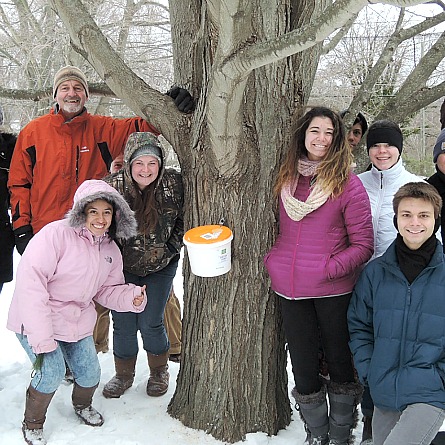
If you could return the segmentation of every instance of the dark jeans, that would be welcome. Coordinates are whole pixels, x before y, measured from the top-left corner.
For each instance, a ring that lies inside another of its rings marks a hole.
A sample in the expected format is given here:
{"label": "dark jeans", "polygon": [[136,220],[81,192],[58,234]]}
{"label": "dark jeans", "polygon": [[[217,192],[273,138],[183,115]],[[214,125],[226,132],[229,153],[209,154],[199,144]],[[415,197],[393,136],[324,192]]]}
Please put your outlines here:
{"label": "dark jeans", "polygon": [[321,382],[319,376],[319,348],[320,336],[331,380],[337,383],[354,382],[354,372],[351,354],[348,344],[349,340],[349,333],[347,323],[347,311],[351,295],[349,293],[341,296],[292,300],[280,298],[283,323],[286,337],[288,344],[296,388],[300,394],[311,394],[317,392],[321,389]]}
{"label": "dark jeans", "polygon": [[146,285],[147,303],[146,308],[140,313],[112,311],[113,323],[113,354],[119,358],[124,359],[132,358],[136,356],[139,350],[137,332],[140,331],[144,350],[150,353],[158,355],[162,354],[168,351],[170,346],[163,321],[165,307],[177,269],[179,258],[179,254],[178,257],[172,260],[164,269],[146,276],[142,277],[126,272],[125,277],[127,283],[132,283],[141,286]]}

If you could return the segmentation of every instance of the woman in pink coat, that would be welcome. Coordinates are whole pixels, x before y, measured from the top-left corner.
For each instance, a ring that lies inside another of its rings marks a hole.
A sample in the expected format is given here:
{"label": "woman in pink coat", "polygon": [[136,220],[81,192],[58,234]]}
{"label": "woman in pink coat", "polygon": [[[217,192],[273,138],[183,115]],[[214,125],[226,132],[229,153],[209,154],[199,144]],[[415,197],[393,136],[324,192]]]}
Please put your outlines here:
{"label": "woman in pink coat", "polygon": [[[360,180],[351,171],[352,158],[350,146],[347,142],[343,123],[339,115],[324,107],[314,107],[300,118],[286,159],[280,170],[275,190],[280,201],[280,232],[275,244],[266,257],[265,262],[271,281],[271,287],[279,296],[285,334],[287,339],[295,382],[293,393],[307,432],[309,444],[332,444],[345,445],[350,443],[361,387],[354,379],[354,372],[348,343],[347,310],[355,281],[362,267],[371,257],[373,249],[373,230],[368,196]],[[318,354],[320,336],[329,370],[330,381],[326,388],[319,376]],[[326,393],[329,397],[329,415]]]}
{"label": "woman in pink coat", "polygon": [[114,188],[99,180],[90,180],[83,182],[75,193],[73,207],[64,219],[48,224],[32,238],[18,265],[16,285],[9,312],[7,328],[14,331],[33,364],[34,373],[26,395],[25,415],[22,428],[25,442],[31,445],[46,444],[43,434],[43,426],[48,406],[55,392],[65,375],[65,360],[71,370],[75,379],[72,396],[74,411],[83,422],[91,426],[102,426],[104,418],[92,405],[92,399],[100,379],[100,368],[92,335],[96,319],[95,301],[104,306],[119,311],[141,312],[146,306],[145,288],[130,284],[125,284],[121,253],[114,239],[127,239],[136,235],[136,221],[127,203]]}

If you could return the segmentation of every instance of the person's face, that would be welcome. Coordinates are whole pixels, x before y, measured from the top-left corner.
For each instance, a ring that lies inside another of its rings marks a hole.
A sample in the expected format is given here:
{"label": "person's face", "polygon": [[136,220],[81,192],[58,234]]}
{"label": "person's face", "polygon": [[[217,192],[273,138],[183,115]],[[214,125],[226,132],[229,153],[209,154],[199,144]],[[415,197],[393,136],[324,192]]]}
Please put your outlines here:
{"label": "person's face", "polygon": [[308,159],[314,161],[322,160],[325,156],[332,143],[334,130],[333,124],[330,118],[326,117],[314,117],[307,128],[305,135],[305,146],[308,152]]}
{"label": "person's face", "polygon": [[110,166],[110,173],[115,173],[119,171],[123,168],[123,155],[119,155],[113,160]]}
{"label": "person's face", "polygon": [[387,170],[396,164],[399,158],[399,151],[397,147],[390,145],[386,143],[378,143],[370,147],[369,152],[369,157],[371,162],[377,169],[382,170]]}
{"label": "person's face", "polygon": [[352,150],[356,149],[363,135],[362,128],[360,123],[355,123],[348,132],[347,135],[347,140],[350,145]]}
{"label": "person's face", "polygon": [[113,209],[112,205],[107,202],[107,201],[99,199],[87,205],[85,209],[86,219],[86,228],[95,236],[99,237],[103,235],[108,229],[112,223]]}
{"label": "person's face", "polygon": [[441,172],[445,174],[445,153],[443,153],[438,156],[436,164],[438,168]]}
{"label": "person's face", "polygon": [[144,155],[137,158],[131,165],[131,173],[132,177],[139,187],[142,190],[155,181],[159,173],[159,165],[158,160],[154,156],[148,155]]}
{"label": "person's face", "polygon": [[61,83],[58,87],[56,93],[56,100],[59,106],[62,113],[66,119],[70,119],[76,116],[82,111],[87,98],[85,90],[83,86],[80,82],[73,80],[69,80]]}
{"label": "person's face", "polygon": [[423,199],[415,198],[405,198],[400,201],[397,213],[397,220],[398,230],[403,239],[404,242],[409,249],[416,250],[422,246],[424,242],[432,236],[435,224],[434,211],[433,204]]}

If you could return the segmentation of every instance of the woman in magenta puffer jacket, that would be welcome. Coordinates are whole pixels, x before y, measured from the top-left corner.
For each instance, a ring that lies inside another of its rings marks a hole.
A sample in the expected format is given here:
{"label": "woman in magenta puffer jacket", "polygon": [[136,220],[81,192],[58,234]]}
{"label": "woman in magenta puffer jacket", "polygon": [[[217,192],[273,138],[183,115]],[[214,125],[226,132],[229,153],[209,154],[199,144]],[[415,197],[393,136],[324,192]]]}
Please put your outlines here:
{"label": "woman in magenta puffer jacket", "polygon": [[[371,257],[373,250],[373,233],[369,199],[361,182],[351,171],[352,157],[341,118],[328,108],[314,107],[300,118],[286,159],[280,170],[275,190],[279,197],[280,209],[280,232],[275,244],[264,260],[271,279],[271,287],[280,297],[283,322],[291,359],[295,385],[292,392],[305,425],[309,444],[349,444],[356,416],[356,408],[362,388],[354,379],[354,371],[348,344],[347,310],[354,284],[363,266]],[[329,370],[330,381],[326,388],[319,376],[318,350],[320,336]],[[329,397],[329,415],[326,393]]]}

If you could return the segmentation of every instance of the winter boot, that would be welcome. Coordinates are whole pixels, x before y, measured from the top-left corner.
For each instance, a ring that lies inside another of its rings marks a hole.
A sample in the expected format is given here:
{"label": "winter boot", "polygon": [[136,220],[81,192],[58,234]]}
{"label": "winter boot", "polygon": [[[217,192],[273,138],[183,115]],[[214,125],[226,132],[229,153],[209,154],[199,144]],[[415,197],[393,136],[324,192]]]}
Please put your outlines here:
{"label": "winter boot", "polygon": [[92,401],[93,395],[98,385],[96,385],[93,387],[86,388],[79,386],[76,382],[74,385],[72,395],[72,401],[75,413],[84,423],[90,426],[100,426],[105,422],[102,416],[96,409],[92,407]]}
{"label": "winter boot", "polygon": [[154,397],[162,396],[167,392],[169,383],[169,378],[168,365],[167,363],[169,354],[167,352],[161,355],[155,355],[147,352],[148,361],[150,370],[150,375],[148,380],[146,389],[147,395]]}
{"label": "winter boot", "polygon": [[25,442],[29,445],[44,445],[47,443],[43,435],[43,425],[46,418],[46,414],[49,404],[55,393],[55,392],[47,394],[39,392],[30,385],[26,394],[26,403],[25,407],[24,420],[22,424],[22,430]]}
{"label": "winter boot", "polygon": [[114,357],[116,375],[104,386],[102,393],[105,398],[118,398],[122,396],[127,389],[131,387],[134,381],[135,371],[137,356],[127,359],[121,359],[115,356]]}
{"label": "winter boot", "polygon": [[363,421],[363,425],[362,440],[360,445],[371,445],[373,444],[372,437],[372,417],[368,416],[364,416],[362,420]]}
{"label": "winter boot", "polygon": [[292,389],[292,394],[296,402],[296,406],[305,425],[307,435],[306,442],[310,445],[327,445],[329,441],[328,436],[329,427],[328,410],[326,398],[326,390],[324,385],[319,392],[307,395],[301,394],[297,392],[296,388]]}
{"label": "winter boot", "polygon": [[328,392],[330,409],[329,420],[329,445],[349,445],[354,443],[354,438],[352,435],[353,428],[357,425],[358,417],[358,413],[357,406],[360,400],[364,388],[358,383],[343,383],[341,384],[331,381],[328,386]]}

